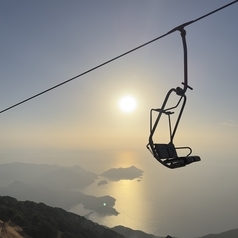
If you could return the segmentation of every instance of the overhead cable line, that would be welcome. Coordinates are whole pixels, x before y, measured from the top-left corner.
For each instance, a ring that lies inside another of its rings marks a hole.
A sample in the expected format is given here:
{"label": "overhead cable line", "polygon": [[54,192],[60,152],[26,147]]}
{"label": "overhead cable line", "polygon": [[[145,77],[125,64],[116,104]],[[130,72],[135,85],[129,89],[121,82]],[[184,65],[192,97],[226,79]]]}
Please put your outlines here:
{"label": "overhead cable line", "polygon": [[237,2],[238,2],[238,0],[236,0],[232,2],[221,7],[202,16],[196,19],[185,23],[178,26],[174,28],[168,32],[143,44],[136,47],[126,52],[111,59],[92,68],[80,74],[75,76],[56,85],[47,89],[28,98],[0,111],[0,113],[2,113],[22,104],[39,96],[50,91],[63,85],[73,80],[89,73],[99,68],[116,60],[133,52],[139,49],[156,41],[178,30],[180,30],[185,27],[213,14]]}

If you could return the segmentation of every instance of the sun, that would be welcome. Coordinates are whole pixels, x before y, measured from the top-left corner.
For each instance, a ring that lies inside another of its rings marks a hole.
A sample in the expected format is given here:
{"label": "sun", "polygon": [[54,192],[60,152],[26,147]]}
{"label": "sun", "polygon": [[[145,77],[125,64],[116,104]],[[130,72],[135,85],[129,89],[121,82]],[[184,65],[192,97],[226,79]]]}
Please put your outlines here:
{"label": "sun", "polygon": [[123,96],[119,101],[119,106],[122,111],[126,113],[128,113],[132,112],[136,109],[137,105],[137,101],[136,100],[133,96],[127,95],[125,96]]}

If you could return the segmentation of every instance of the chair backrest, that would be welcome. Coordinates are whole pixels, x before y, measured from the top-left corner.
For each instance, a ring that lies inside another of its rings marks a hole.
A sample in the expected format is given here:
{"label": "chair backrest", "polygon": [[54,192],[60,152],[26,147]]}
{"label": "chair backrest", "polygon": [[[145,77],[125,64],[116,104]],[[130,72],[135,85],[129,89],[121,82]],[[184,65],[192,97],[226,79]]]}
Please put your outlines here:
{"label": "chair backrest", "polygon": [[171,158],[175,158],[177,157],[177,153],[175,147],[173,143],[168,143],[170,144],[155,144],[155,149],[157,153],[159,158],[162,159]]}

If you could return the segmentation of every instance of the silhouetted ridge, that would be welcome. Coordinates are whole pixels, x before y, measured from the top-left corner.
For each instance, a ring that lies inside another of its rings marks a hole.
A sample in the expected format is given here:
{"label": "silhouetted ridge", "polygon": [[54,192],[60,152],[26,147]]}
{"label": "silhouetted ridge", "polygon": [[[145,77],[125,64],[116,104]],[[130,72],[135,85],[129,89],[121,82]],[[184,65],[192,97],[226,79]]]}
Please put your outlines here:
{"label": "silhouetted ridge", "polygon": [[236,229],[234,229],[227,231],[217,234],[212,234],[206,235],[202,237],[199,238],[237,238],[238,236],[238,228]]}
{"label": "silhouetted ridge", "polygon": [[148,234],[142,231],[138,230],[134,230],[127,227],[121,226],[116,226],[111,229],[121,234],[126,238],[161,238],[163,237],[156,236],[152,234]]}

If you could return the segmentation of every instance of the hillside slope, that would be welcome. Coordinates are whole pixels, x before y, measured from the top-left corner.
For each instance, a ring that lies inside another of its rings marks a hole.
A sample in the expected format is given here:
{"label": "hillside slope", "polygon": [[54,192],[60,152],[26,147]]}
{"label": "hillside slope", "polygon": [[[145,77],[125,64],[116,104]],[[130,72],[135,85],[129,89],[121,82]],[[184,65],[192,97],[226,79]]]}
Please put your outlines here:
{"label": "hillside slope", "polygon": [[212,234],[206,235],[200,238],[238,238],[238,227],[237,229],[233,229],[228,231],[217,234]]}
{"label": "hillside slope", "polygon": [[[7,196],[0,196],[0,219],[2,222],[2,227],[1,231],[3,232],[1,237],[4,237],[3,233],[6,228],[10,229],[13,235],[7,236],[4,238],[14,238],[14,235],[17,238],[25,237],[44,238],[92,238],[90,237],[99,238],[103,237],[106,238],[124,238],[124,236],[108,228],[99,225],[85,218],[75,214],[66,211],[60,208],[53,208],[41,203],[38,204],[33,202],[27,201],[18,201],[14,198]],[[23,229],[17,228],[17,230],[11,229],[15,224]],[[23,234],[22,231],[29,236],[19,235]],[[16,236],[18,232],[19,236]]]}
{"label": "hillside slope", "polygon": [[22,228],[11,222],[4,222],[0,220],[0,237],[3,238],[31,238],[31,237],[27,235],[23,232]]}

